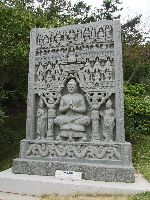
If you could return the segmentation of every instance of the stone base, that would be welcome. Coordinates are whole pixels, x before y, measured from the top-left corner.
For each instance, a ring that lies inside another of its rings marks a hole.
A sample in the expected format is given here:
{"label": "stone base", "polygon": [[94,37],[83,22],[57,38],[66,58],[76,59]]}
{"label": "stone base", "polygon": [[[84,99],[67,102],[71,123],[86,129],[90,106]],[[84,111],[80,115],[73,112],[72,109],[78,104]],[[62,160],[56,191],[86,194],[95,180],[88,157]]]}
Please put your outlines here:
{"label": "stone base", "polygon": [[[135,183],[131,183],[109,182],[104,182],[87,180],[75,181],[67,180],[63,180],[57,179],[51,176],[41,176],[33,175],[17,174],[13,174],[10,169],[2,172],[0,172],[0,191],[3,192],[15,193],[32,195],[50,195],[59,194],[57,195],[86,194],[96,195],[105,194],[132,194],[145,192],[150,191],[150,183],[144,179],[141,175],[136,175],[135,178]],[[17,196],[14,200],[18,199],[25,200],[23,197],[17,198]],[[27,198],[26,200],[28,199],[29,200],[31,198]],[[10,198],[11,200],[14,198]]]}
{"label": "stone base", "polygon": [[21,142],[20,155],[19,159],[15,159],[13,162],[13,172],[17,174],[26,174],[46,176],[54,176],[56,170],[71,171],[82,172],[83,176],[83,179],[90,180],[102,181],[111,182],[134,182],[134,168],[132,167],[131,152],[131,144],[126,142],[125,143],[111,142],[73,142],[61,141],[33,140],[22,140]]}
{"label": "stone base", "polygon": [[76,163],[52,161],[31,160],[19,159],[15,159],[13,162],[13,173],[18,174],[29,174],[33,175],[50,176],[54,176],[56,170],[71,171],[82,172],[83,178],[83,179],[90,180],[100,181],[113,182],[127,182],[125,183],[133,182],[135,181],[134,172],[134,168],[129,166],[114,165],[108,166],[108,165],[85,163]]}

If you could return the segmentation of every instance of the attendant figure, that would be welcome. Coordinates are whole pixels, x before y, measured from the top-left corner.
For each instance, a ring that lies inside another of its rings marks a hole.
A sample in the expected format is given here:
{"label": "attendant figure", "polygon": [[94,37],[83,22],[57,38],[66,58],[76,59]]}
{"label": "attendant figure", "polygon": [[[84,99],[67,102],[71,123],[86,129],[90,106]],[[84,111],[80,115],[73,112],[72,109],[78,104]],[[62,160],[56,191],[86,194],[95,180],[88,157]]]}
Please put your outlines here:
{"label": "attendant figure", "polygon": [[110,100],[109,99],[106,103],[106,109],[102,112],[100,112],[100,114],[102,118],[102,123],[103,135],[105,139],[103,140],[107,142],[109,141],[113,141],[113,131],[115,124],[115,112],[112,108],[112,101]]}
{"label": "attendant figure", "polygon": [[93,72],[95,73],[99,73],[101,69],[101,66],[98,59],[96,57],[96,61],[93,68]]}
{"label": "attendant figure", "polygon": [[100,76],[99,72],[96,72],[94,75],[94,83],[95,85],[99,85],[100,83]]}
{"label": "attendant figure", "polygon": [[60,79],[61,71],[58,64],[56,64],[54,69],[55,81],[59,81]]}
{"label": "attendant figure", "polygon": [[84,68],[83,69],[83,74],[86,82],[88,82],[92,80],[92,72],[91,74],[92,70],[91,65],[89,61],[87,59],[87,61]]}
{"label": "attendant figure", "polygon": [[101,42],[105,42],[105,37],[104,30],[101,28],[100,28],[97,34],[97,41]]}
{"label": "attendant figure", "polygon": [[38,69],[37,72],[38,77],[40,82],[43,82],[45,78],[45,70],[42,64],[40,64]]}
{"label": "attendant figure", "polygon": [[70,51],[68,54],[68,62],[74,63],[75,61],[76,63],[76,58],[75,51],[73,47],[72,48],[71,46]]}
{"label": "attendant figure", "polygon": [[37,138],[38,140],[43,139],[45,138],[45,134],[46,130],[45,131],[46,126],[46,122],[47,114],[44,108],[44,103],[42,99],[43,98],[40,98],[39,105],[39,107],[37,111],[37,136],[38,136]]}
{"label": "attendant figure", "polygon": [[107,81],[109,76],[109,80],[112,80],[112,68],[111,64],[109,60],[107,60],[107,63],[106,61],[104,69],[105,71],[105,80],[107,77]]}

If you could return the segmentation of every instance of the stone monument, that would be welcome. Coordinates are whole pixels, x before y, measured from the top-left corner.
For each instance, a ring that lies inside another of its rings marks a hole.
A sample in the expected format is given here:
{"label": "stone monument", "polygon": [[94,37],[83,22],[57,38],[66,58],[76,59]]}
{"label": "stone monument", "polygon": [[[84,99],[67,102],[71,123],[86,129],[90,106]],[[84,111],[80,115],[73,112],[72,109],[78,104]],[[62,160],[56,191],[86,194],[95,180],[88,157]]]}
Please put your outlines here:
{"label": "stone monument", "polygon": [[125,141],[124,124],[123,80],[122,63],[121,34],[121,30],[119,21],[104,21],[81,25],[75,25],[48,29],[36,28],[31,30],[31,34],[28,84],[28,94],[26,132],[26,139],[21,141],[20,150],[20,158],[13,160],[13,173],[19,174],[54,175],[56,170],[60,170],[82,172],[84,179],[107,181],[134,182],[134,169],[132,165],[131,144]]}

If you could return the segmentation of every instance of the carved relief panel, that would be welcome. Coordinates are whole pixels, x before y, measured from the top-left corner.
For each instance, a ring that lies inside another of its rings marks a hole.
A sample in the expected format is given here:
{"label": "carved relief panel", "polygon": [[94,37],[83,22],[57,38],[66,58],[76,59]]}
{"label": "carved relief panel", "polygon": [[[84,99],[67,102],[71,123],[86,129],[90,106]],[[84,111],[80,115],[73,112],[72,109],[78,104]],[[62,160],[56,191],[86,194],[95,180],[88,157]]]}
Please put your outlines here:
{"label": "carved relief panel", "polygon": [[97,141],[110,142],[115,141],[117,137],[116,134],[116,79],[115,53],[114,49],[115,45],[114,36],[115,27],[112,21],[107,21],[102,23],[103,24],[98,23],[76,26],[71,26],[53,29],[36,29],[35,33],[36,37],[34,48],[35,53],[34,62],[35,69],[33,78],[34,86],[33,90],[35,98],[36,116],[34,119],[35,127],[34,126],[35,134],[34,139],[41,140],[41,139],[72,142],[83,141],[93,142]]}

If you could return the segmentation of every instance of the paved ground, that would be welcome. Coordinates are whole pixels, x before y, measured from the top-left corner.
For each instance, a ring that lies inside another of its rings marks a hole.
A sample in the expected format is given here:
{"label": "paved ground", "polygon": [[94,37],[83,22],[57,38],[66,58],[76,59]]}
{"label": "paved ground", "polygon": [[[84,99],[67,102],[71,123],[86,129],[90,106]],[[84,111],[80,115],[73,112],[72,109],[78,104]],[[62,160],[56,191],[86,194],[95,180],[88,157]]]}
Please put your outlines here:
{"label": "paved ground", "polygon": [[8,193],[0,192],[0,200],[40,200],[40,198],[28,195],[22,195],[18,194]]}

